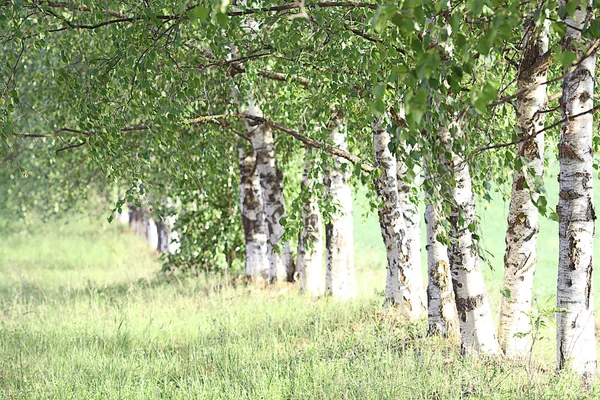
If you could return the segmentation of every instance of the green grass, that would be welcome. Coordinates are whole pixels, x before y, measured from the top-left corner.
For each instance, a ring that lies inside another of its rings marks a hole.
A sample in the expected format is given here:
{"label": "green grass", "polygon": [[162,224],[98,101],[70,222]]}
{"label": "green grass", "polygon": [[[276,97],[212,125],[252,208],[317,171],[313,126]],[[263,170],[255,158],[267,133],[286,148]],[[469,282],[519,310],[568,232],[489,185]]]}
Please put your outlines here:
{"label": "green grass", "polygon": [[[159,262],[143,242],[116,223],[109,226],[82,218],[67,225],[62,222],[36,226],[33,234],[20,234],[18,229],[6,230],[0,243],[0,399],[151,399],[155,398],[256,399],[359,399],[546,398],[551,399],[600,398],[600,387],[596,385],[586,392],[572,374],[555,374],[552,321],[535,347],[533,364],[520,365],[497,360],[460,357],[455,344],[426,336],[426,320],[410,325],[381,309],[385,259],[375,215],[364,219],[364,201],[360,195],[355,205],[356,260],[360,297],[345,304],[328,299],[315,300],[297,295],[291,286],[273,287],[263,290],[247,287],[225,287],[218,277],[159,277]],[[484,267],[494,310],[497,315],[502,281],[502,257],[506,219],[504,203],[497,201],[479,208],[484,224],[484,244],[494,255],[495,272]],[[556,224],[543,220],[540,242],[541,257],[536,278],[536,295],[545,302],[555,290],[556,268]],[[554,188],[549,185],[550,204],[554,204]],[[550,300],[539,307],[552,307],[554,299]]]}

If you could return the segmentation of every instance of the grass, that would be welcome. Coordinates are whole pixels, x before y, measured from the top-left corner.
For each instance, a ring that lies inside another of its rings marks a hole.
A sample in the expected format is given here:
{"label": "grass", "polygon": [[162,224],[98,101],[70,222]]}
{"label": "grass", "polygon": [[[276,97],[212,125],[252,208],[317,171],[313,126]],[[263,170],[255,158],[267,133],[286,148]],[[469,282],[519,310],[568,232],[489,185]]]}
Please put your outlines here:
{"label": "grass", "polygon": [[[409,324],[381,308],[385,257],[375,216],[364,218],[363,201],[359,198],[355,205],[356,258],[360,297],[344,304],[328,299],[315,300],[297,295],[290,285],[265,289],[223,286],[218,277],[160,277],[158,261],[143,241],[117,224],[107,225],[83,217],[66,225],[62,222],[36,226],[33,233],[23,234],[17,230],[6,230],[0,243],[0,399],[152,399],[156,398],[249,399],[383,399],[536,398],[563,399],[600,398],[600,385],[583,392],[578,379],[569,373],[555,374],[552,320],[534,350],[534,363],[521,365],[499,360],[459,357],[456,344],[425,336],[427,321]],[[480,205],[486,248],[497,256],[493,259],[494,271],[484,268],[495,314],[499,310],[506,206],[497,200]],[[541,308],[552,307],[556,276],[556,223],[544,220],[540,237],[540,257],[535,290]],[[555,204],[555,186],[549,185],[549,204]]]}

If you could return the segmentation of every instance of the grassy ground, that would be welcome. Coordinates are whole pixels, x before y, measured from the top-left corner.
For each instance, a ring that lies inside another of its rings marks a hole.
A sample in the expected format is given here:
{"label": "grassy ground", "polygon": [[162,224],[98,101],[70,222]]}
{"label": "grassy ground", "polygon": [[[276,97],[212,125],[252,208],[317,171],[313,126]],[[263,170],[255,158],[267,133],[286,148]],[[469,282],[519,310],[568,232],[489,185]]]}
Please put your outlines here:
{"label": "grassy ground", "polygon": [[[0,244],[0,398],[38,399],[145,399],[154,398],[259,399],[345,399],[547,398],[551,399],[600,398],[600,386],[583,392],[575,376],[554,374],[553,328],[551,319],[535,347],[533,362],[520,365],[492,360],[458,357],[456,345],[425,336],[426,321],[410,325],[381,309],[385,258],[375,216],[365,219],[361,200],[356,203],[355,237],[360,298],[344,304],[327,299],[314,300],[296,295],[292,287],[283,286],[266,289],[222,287],[214,278],[162,278],[155,274],[160,265],[144,243],[116,223],[110,226],[83,219],[70,224],[56,223],[37,227],[33,235],[7,229]],[[497,201],[480,206],[486,247],[495,254],[495,272],[486,268],[487,283],[495,313],[499,308],[506,206]],[[556,275],[556,224],[544,220],[540,240],[541,259],[536,278],[536,293],[540,309],[553,307]],[[553,185],[549,204],[557,203]]]}

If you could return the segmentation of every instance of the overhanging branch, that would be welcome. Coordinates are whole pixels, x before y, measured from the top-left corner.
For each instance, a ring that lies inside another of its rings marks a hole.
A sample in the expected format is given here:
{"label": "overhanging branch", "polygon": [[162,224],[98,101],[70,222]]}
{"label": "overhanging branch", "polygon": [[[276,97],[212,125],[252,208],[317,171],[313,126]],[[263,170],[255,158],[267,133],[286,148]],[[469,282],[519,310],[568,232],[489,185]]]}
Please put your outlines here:
{"label": "overhanging branch", "polygon": [[[373,165],[363,160],[359,157],[347,151],[310,138],[293,129],[273,121],[254,115],[242,113],[234,114],[233,113],[211,115],[198,117],[184,122],[185,125],[196,125],[208,123],[214,123],[221,120],[234,119],[246,119],[258,124],[265,124],[280,131],[288,134],[306,145],[326,152],[334,156],[343,158],[355,164],[359,164],[362,170],[369,173],[376,169]],[[36,138],[45,137],[59,137],[62,132],[78,133],[87,136],[91,136],[96,133],[92,131],[81,131],[68,128],[63,128],[51,134],[27,134],[15,133],[14,135],[20,137]],[[161,126],[143,125],[133,125],[119,128],[118,131],[123,132],[143,131],[158,128]],[[60,149],[60,151],[81,146],[85,143]]]}

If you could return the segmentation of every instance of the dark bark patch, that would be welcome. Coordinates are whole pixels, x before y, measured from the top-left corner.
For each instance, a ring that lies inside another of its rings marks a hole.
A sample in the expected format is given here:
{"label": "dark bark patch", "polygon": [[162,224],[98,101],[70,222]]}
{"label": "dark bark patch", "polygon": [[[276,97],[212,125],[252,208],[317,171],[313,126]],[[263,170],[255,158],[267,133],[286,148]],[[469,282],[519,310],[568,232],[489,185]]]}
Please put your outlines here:
{"label": "dark bark patch", "polygon": [[559,159],[571,159],[579,161],[584,161],[571,146],[569,143],[560,143],[558,146],[559,155]]}
{"label": "dark bark patch", "polygon": [[589,311],[590,305],[590,301],[592,286],[593,264],[593,260],[591,259],[587,269],[586,280],[585,293],[586,305],[586,309],[588,309]]}
{"label": "dark bark patch", "polygon": [[485,294],[480,294],[475,296],[463,298],[456,298],[456,306],[458,312],[467,312],[472,311],[482,306],[484,302],[485,298]]}
{"label": "dark bark patch", "polygon": [[520,176],[516,182],[516,190],[523,190],[526,181],[524,176]]}
{"label": "dark bark patch", "polygon": [[573,200],[578,198],[582,196],[574,190],[563,190],[559,192],[559,197],[564,200]]}

